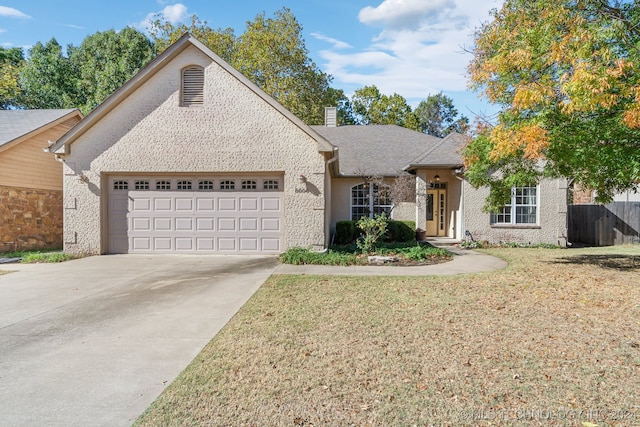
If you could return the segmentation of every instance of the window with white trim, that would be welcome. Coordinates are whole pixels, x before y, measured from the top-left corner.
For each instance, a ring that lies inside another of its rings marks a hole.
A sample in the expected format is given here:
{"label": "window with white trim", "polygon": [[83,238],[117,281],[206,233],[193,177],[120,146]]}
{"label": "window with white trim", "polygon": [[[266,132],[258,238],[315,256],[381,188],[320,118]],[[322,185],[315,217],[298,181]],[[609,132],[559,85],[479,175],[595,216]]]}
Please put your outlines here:
{"label": "window with white trim", "polygon": [[257,189],[257,182],[254,180],[243,180],[241,184],[241,189],[244,190],[250,190]]}
{"label": "window with white trim", "polygon": [[182,180],[177,182],[177,189],[180,190],[191,190],[192,188],[192,182],[189,180]]}
{"label": "window with white trim", "polygon": [[351,188],[351,220],[357,220],[363,217],[372,217],[376,214],[383,213],[390,214],[392,208],[392,204],[390,194],[390,190],[388,186],[368,183],[362,183]]}
{"label": "window with white trim", "polygon": [[539,203],[538,196],[539,194],[538,187],[533,184],[528,186],[516,187],[512,188],[511,203],[502,207],[496,212],[491,214],[491,224],[498,225],[525,225],[538,224]]}
{"label": "window with white trim", "polygon": [[117,180],[119,181],[114,181],[113,185],[113,189],[116,190],[128,190],[128,181],[122,180]]}
{"label": "window with white trim", "polygon": [[147,180],[136,180],[134,186],[135,190],[149,190],[149,181]]}
{"label": "window with white trim", "polygon": [[201,190],[213,190],[214,188],[214,182],[211,180],[200,180],[198,184],[198,189]]}
{"label": "window with white trim", "polygon": [[156,182],[156,190],[170,190],[171,188],[171,181],[163,180],[161,180]]}
{"label": "window with white trim", "polygon": [[235,188],[235,181],[231,180],[224,180],[220,182],[220,190],[234,190]]}
{"label": "window with white trim", "polygon": [[181,106],[186,107],[201,107],[204,102],[204,68],[196,65],[186,67],[182,70],[181,93]]}
{"label": "window with white trim", "polygon": [[263,189],[266,190],[278,190],[279,188],[279,181],[277,180],[264,180],[263,183]]}

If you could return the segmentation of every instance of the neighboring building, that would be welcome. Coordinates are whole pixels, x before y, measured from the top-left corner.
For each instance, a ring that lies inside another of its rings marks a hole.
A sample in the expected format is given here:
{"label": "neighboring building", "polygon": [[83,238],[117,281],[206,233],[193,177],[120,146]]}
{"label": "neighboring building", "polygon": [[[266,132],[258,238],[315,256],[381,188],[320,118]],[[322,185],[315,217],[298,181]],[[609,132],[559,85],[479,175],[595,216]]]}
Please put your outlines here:
{"label": "neighboring building", "polygon": [[82,116],[78,110],[72,109],[62,110],[0,110],[0,252],[62,247],[62,164],[45,151],[50,140],[54,141],[79,122]]}
{"label": "neighboring building", "polygon": [[[413,219],[431,235],[463,239],[467,230],[477,238],[497,240],[507,236],[526,242],[562,243],[566,208],[566,190],[560,181],[527,188],[514,197],[515,206],[492,218],[481,210],[484,192],[472,189],[463,179],[460,149],[465,139],[456,134],[441,139],[395,126],[335,126],[335,110],[327,109],[327,126],[307,126],[192,36],[185,34],[50,148],[64,164],[65,251],[91,254],[108,253],[193,252],[212,253],[278,253],[296,245],[321,250],[328,246],[336,222],[384,211],[399,219]],[[393,185],[397,177],[415,176],[415,198],[394,206],[385,185]]]}

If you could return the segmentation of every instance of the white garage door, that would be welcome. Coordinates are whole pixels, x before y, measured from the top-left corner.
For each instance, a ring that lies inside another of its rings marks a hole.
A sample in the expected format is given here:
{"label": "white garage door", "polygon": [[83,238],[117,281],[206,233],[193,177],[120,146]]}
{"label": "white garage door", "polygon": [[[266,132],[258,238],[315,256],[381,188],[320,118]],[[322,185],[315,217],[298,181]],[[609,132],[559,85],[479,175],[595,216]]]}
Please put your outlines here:
{"label": "white garage door", "polygon": [[282,252],[283,232],[283,198],[281,178],[197,178],[181,179],[161,177],[154,178],[114,177],[109,180],[110,189],[109,200],[109,253],[116,253],[273,253]]}

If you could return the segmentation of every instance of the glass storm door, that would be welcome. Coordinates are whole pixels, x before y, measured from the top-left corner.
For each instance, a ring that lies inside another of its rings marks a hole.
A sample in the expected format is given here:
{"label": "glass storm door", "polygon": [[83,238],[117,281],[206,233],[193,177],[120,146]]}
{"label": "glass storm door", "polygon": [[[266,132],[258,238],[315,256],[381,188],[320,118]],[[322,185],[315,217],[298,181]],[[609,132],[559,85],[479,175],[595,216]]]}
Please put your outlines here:
{"label": "glass storm door", "polygon": [[447,236],[447,217],[446,208],[447,204],[446,189],[444,188],[427,189],[427,201],[426,226],[427,236],[443,237]]}

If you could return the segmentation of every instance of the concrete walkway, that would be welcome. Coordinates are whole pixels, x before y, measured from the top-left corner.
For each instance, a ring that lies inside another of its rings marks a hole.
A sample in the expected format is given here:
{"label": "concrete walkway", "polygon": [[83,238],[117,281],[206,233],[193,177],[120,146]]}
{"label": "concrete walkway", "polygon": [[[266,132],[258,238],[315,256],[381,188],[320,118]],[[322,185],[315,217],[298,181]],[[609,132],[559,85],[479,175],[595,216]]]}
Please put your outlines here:
{"label": "concrete walkway", "polygon": [[488,272],[507,267],[507,262],[492,256],[483,254],[470,250],[452,246],[445,248],[455,255],[452,261],[435,265],[403,267],[399,266],[344,266],[298,265],[281,264],[276,270],[274,274],[296,274],[319,275],[357,275],[380,276],[415,276],[448,275]]}

